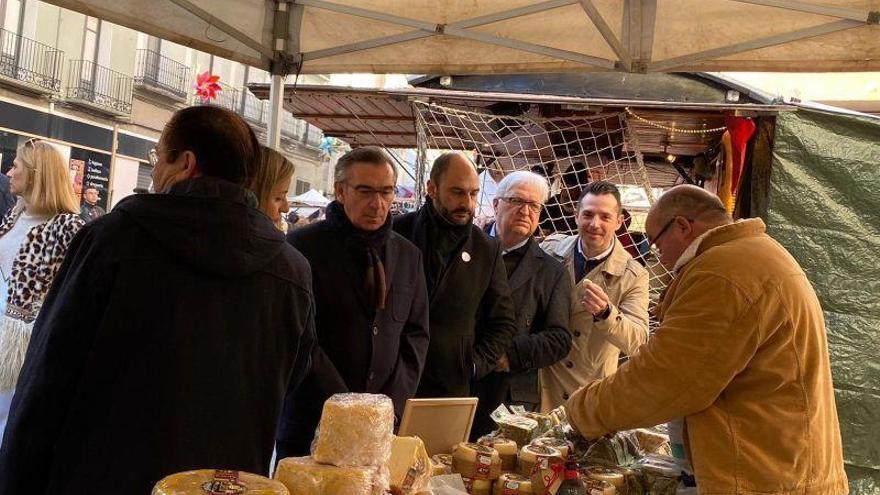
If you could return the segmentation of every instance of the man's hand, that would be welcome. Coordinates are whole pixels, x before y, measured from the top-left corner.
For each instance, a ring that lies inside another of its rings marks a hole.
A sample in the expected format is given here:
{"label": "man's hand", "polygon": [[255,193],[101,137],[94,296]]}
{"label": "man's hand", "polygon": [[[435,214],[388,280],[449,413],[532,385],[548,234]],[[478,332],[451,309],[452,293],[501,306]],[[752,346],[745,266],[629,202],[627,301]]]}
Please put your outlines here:
{"label": "man's hand", "polygon": [[602,288],[588,279],[586,279],[584,283],[585,292],[582,301],[585,310],[595,316],[598,316],[602,314],[609,308],[610,300],[608,296]]}
{"label": "man's hand", "polygon": [[508,357],[505,353],[498,360],[494,371],[499,372],[510,372],[510,365]]}

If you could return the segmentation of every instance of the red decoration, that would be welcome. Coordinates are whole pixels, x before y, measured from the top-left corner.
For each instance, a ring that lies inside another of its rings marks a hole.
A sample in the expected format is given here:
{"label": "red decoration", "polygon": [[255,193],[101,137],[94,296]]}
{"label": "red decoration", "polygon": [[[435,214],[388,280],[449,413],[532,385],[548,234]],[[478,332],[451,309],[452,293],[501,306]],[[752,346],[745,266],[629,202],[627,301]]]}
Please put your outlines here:
{"label": "red decoration", "polygon": [[739,189],[740,181],[743,172],[746,150],[748,142],[754,133],[756,128],[755,123],[750,119],[741,117],[725,116],[725,124],[731,136],[733,152],[733,175],[731,185],[731,192],[735,195]]}
{"label": "red decoration", "polygon": [[196,93],[195,91],[196,96],[200,97],[207,100],[211,100],[216,99],[217,93],[223,89],[219,83],[219,76],[211,75],[208,70],[205,72],[197,76],[195,87]]}

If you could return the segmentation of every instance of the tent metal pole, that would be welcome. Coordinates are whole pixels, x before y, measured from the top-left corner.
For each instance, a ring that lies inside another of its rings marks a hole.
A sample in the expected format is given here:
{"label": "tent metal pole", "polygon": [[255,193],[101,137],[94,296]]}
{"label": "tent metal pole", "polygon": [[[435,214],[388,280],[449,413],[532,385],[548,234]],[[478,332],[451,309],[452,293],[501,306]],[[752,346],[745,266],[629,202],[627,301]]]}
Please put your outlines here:
{"label": "tent metal pole", "polygon": [[284,81],[284,76],[279,74],[273,74],[271,77],[270,94],[270,116],[267,128],[267,139],[266,146],[277,149],[280,144],[280,135],[283,113]]}

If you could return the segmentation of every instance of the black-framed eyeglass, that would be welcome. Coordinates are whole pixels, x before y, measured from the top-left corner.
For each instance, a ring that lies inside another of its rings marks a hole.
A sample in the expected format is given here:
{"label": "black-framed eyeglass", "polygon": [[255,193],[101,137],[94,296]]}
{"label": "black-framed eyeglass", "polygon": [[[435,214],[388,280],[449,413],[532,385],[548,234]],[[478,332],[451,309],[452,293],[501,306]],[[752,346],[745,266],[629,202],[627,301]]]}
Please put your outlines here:
{"label": "black-framed eyeglass", "polygon": [[[656,244],[659,240],[666,232],[675,221],[678,218],[683,218],[678,216],[673,216],[661,229],[653,239],[649,238],[649,246],[653,249],[657,248]],[[691,223],[695,221],[695,219],[691,218],[684,218]]]}
{"label": "black-framed eyeglass", "polygon": [[391,186],[379,189],[364,185],[353,185],[347,182],[344,183],[352,188],[357,195],[365,199],[370,198],[378,194],[380,198],[386,201],[393,201],[398,192],[398,186]]}
{"label": "black-framed eyeglass", "polygon": [[499,199],[508,203],[514,206],[515,208],[520,209],[525,205],[533,213],[540,213],[541,209],[543,208],[543,204],[539,203],[540,202],[531,201],[516,197],[500,197]]}

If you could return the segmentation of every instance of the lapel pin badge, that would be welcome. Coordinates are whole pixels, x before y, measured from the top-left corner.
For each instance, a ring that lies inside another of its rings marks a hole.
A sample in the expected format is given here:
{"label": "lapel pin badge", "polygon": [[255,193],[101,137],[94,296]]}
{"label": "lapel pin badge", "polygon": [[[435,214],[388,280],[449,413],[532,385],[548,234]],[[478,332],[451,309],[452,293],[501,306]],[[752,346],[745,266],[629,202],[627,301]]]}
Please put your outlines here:
{"label": "lapel pin badge", "polygon": [[470,262],[471,258],[471,256],[468,252],[464,251],[461,253],[461,257],[462,259],[465,263]]}

